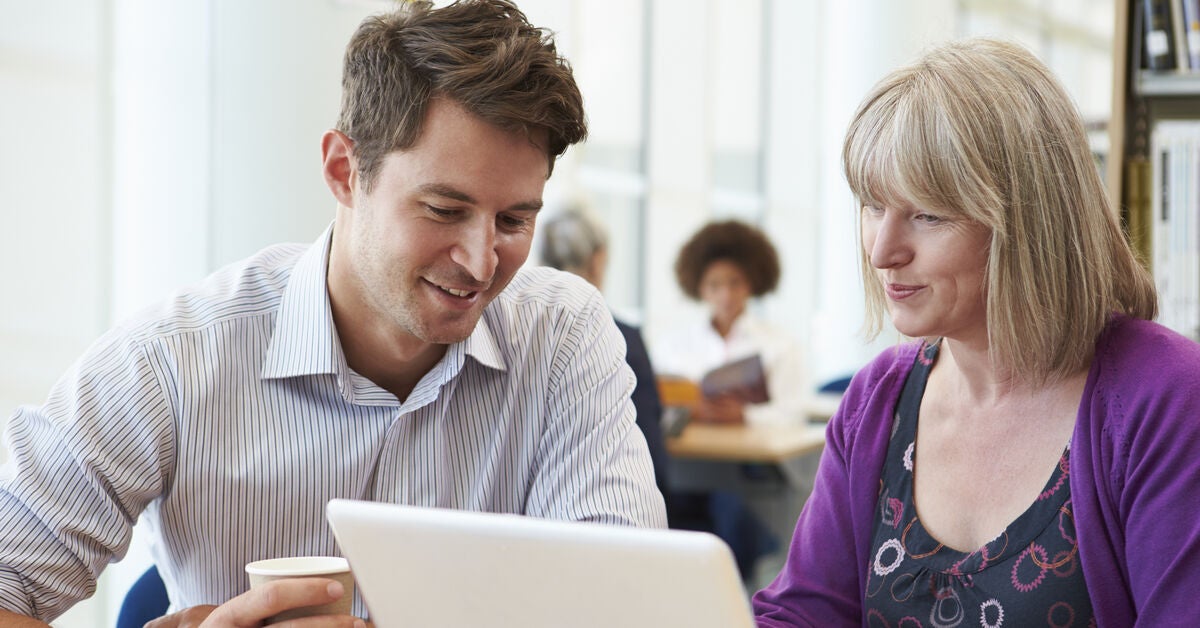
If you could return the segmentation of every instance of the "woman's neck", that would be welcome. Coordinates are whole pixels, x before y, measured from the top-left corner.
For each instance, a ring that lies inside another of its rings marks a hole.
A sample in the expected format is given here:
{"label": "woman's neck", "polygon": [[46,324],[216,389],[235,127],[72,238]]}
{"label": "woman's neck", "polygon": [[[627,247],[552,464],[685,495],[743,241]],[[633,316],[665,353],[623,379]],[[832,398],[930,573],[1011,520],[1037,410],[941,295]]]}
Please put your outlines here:
{"label": "woman's neck", "polygon": [[715,331],[723,338],[727,338],[736,322],[744,312],[741,312],[729,318],[724,318],[715,316],[710,320],[710,324]]}

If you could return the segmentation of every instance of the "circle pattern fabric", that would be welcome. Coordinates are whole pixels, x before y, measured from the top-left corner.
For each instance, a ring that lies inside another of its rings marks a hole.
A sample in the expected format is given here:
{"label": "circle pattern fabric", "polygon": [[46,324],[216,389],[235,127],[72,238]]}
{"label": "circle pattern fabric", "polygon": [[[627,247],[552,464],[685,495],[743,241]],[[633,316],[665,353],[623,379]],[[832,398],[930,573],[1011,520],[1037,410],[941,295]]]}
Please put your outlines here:
{"label": "circle pattern fabric", "polygon": [[874,525],[871,561],[867,568],[866,625],[872,628],[946,628],[973,626],[992,628],[1011,626],[1087,627],[1096,625],[1079,558],[1069,489],[1070,447],[1065,448],[1059,463],[1033,505],[1009,525],[1002,534],[969,554],[945,546],[926,531],[915,511],[912,474],[917,463],[915,447],[920,405],[928,377],[938,355],[938,343],[927,343],[921,350],[901,394],[881,481]]}

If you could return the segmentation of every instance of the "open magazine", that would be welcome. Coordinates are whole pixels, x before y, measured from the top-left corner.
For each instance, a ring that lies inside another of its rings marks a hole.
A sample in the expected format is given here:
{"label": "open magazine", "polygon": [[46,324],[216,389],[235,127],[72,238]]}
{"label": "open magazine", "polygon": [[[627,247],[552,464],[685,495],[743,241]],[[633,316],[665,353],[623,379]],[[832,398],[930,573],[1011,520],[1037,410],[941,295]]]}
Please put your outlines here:
{"label": "open magazine", "polygon": [[764,367],[760,356],[756,354],[749,357],[733,361],[710,370],[700,381],[700,389],[704,397],[713,398],[724,396],[733,396],[746,403],[763,403],[769,401],[769,395]]}
{"label": "open magazine", "polygon": [[703,376],[699,382],[675,376],[659,376],[659,390],[665,406],[689,405],[698,401],[701,397],[712,398],[723,396],[733,396],[746,403],[763,403],[769,401],[766,377],[761,356],[755,355],[726,363],[711,370]]}
{"label": "open magazine", "polygon": [[662,423],[664,434],[670,437],[678,436],[690,421],[689,406],[699,401],[701,397],[710,398],[733,396],[746,403],[763,403],[769,400],[766,376],[761,358],[758,354],[727,363],[713,369],[704,375],[698,383],[689,379],[673,376],[658,376],[658,385],[664,408]]}

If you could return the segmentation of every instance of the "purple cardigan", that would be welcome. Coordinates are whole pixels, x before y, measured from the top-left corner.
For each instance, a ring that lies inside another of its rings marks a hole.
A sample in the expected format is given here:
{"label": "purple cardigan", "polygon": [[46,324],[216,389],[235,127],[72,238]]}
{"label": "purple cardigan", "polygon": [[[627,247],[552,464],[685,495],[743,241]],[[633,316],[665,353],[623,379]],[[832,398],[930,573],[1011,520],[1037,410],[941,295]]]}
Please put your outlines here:
{"label": "purple cardigan", "polygon": [[[1073,433],[1070,480],[1081,565],[1100,627],[1194,625],[1200,615],[1200,435],[1200,346],[1155,323],[1116,316],[1099,338]],[[896,404],[905,378],[912,367],[918,343],[910,343],[885,351],[856,375],[829,427],[813,491],[798,520],[785,566],[774,582],[753,597],[759,627],[867,625],[862,611],[876,502]]]}

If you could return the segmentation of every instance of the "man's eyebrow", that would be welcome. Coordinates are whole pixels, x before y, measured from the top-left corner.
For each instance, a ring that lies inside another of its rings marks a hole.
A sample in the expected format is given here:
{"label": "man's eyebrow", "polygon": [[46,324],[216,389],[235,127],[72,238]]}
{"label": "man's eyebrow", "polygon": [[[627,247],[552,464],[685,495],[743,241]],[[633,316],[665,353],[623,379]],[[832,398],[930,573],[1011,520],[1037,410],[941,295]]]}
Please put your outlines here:
{"label": "man's eyebrow", "polygon": [[[437,196],[469,204],[477,204],[476,199],[470,195],[458,189],[448,185],[437,183],[429,183],[419,187],[420,192]],[[541,198],[515,204],[507,209],[511,211],[539,211],[543,206],[543,202]]]}
{"label": "man's eyebrow", "polygon": [[421,185],[419,191],[425,194],[430,194],[470,204],[475,204],[476,200],[471,196],[460,190],[444,184],[432,183]]}

